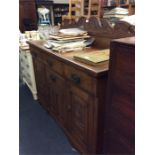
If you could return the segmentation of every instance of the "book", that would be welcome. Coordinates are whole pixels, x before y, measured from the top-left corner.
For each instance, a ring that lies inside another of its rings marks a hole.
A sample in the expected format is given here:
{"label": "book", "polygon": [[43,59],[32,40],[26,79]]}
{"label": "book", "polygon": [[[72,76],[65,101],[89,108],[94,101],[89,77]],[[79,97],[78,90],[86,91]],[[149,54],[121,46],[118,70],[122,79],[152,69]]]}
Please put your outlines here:
{"label": "book", "polygon": [[128,16],[129,15],[122,15],[118,14],[120,15],[117,14],[115,15],[105,15],[104,18],[121,18],[121,19]]}
{"label": "book", "polygon": [[50,39],[54,39],[59,41],[72,40],[79,39],[83,39],[90,38],[90,36],[89,35],[77,36],[62,36],[64,37],[57,35],[59,36],[51,35],[49,37],[49,41]]}
{"label": "book", "polygon": [[73,57],[74,59],[87,64],[94,65],[100,64],[102,62],[109,60],[109,51],[111,50],[107,49],[103,49],[105,50],[98,51],[94,51],[86,53],[74,55]]}
{"label": "book", "polygon": [[87,31],[82,30],[78,28],[69,28],[65,29],[60,29],[59,32],[60,33],[64,35],[77,36],[87,34]]}

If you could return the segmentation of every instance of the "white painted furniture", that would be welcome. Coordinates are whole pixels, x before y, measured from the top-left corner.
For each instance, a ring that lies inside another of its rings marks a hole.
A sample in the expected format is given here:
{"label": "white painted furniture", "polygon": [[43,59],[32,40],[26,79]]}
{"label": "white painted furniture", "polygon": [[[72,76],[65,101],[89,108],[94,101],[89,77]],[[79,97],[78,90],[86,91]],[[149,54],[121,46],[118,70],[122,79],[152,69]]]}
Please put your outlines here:
{"label": "white painted furniture", "polygon": [[26,47],[21,47],[19,48],[20,56],[20,62],[21,76],[23,83],[27,84],[27,85],[32,93],[34,100],[37,100],[37,92],[35,78],[33,64],[32,57],[28,46]]}

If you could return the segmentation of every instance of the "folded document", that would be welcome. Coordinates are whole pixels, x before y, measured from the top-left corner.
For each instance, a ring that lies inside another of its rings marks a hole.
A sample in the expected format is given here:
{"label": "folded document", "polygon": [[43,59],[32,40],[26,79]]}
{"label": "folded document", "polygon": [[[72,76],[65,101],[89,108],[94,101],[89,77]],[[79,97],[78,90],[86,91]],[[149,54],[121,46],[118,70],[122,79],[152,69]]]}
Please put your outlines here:
{"label": "folded document", "polygon": [[104,49],[106,50],[96,51],[88,52],[76,55],[74,55],[74,59],[87,64],[95,65],[105,61],[109,60],[109,49]]}

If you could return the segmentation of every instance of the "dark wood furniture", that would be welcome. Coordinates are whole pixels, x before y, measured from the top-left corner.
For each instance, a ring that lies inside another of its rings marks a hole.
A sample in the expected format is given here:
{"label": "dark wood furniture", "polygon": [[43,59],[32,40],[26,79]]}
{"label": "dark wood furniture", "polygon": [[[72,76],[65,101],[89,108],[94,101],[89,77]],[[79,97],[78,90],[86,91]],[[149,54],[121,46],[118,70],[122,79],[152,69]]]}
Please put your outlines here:
{"label": "dark wood furniture", "polygon": [[135,34],[135,26],[128,23],[124,21],[117,21],[113,26],[108,20],[104,19],[99,19],[95,17],[90,17],[88,22],[86,17],[82,17],[77,20],[69,20],[65,19],[61,26],[61,28],[67,28],[78,27],[87,31],[91,36],[95,37],[95,41],[93,46],[99,47],[102,48],[109,48],[110,46],[110,42],[112,39],[116,39],[121,38],[134,36]]}
{"label": "dark wood furniture", "polygon": [[51,15],[51,19],[50,19],[52,24],[54,24],[53,14],[53,10],[52,5],[53,7],[53,1],[47,0],[19,0],[19,28],[21,32],[35,30],[39,29],[38,28],[38,21],[37,8],[42,5],[43,5],[49,8],[51,12],[50,11]]}
{"label": "dark wood furniture", "polygon": [[104,37],[113,39],[120,38],[126,36],[134,36],[135,32],[135,26],[128,23],[124,21],[118,21],[113,25],[107,20],[102,18],[98,19],[97,17],[93,17],[93,16],[89,18],[89,20],[85,17],[81,17],[77,20],[72,19],[72,20],[65,19],[61,26],[61,28],[67,28],[78,27],[87,31],[88,31],[89,34],[96,37]]}
{"label": "dark wood furniture", "polygon": [[36,9],[35,0],[19,0],[19,28],[21,32],[33,30],[37,30],[37,18]]}
{"label": "dark wood furniture", "polygon": [[[105,110],[105,104],[107,83],[108,69],[109,61],[104,62],[99,65],[95,66],[91,66],[77,61],[73,59],[73,55],[77,53],[91,52],[93,48],[83,51],[73,52],[62,54],[57,53],[53,52],[49,49],[43,48],[43,42],[39,41],[29,41],[30,48],[33,58],[34,69],[35,73],[38,96],[39,101],[42,106],[55,118],[66,134],[75,148],[82,154],[94,154],[92,155],[103,153],[105,152],[105,145],[102,141],[106,138],[107,128],[104,128],[105,120],[107,114]],[[81,18],[78,22],[79,27],[83,26],[84,29],[86,29],[96,37],[96,42],[93,46],[98,48],[94,50],[101,48],[108,48],[111,40],[114,36],[114,38],[120,37],[130,36],[134,34],[131,30],[132,26],[126,23],[119,23],[121,28],[121,25],[125,25],[119,36],[115,30],[109,26],[107,22],[101,24],[106,28],[100,32],[101,28],[99,29],[97,24],[93,25],[93,23],[97,23],[96,19],[92,18],[88,24],[85,19]],[[122,31],[130,30],[128,31],[132,33],[126,33]],[[96,35],[100,33],[99,39]],[[114,35],[112,38],[112,32]],[[71,27],[70,23],[68,26]],[[119,27],[118,24],[116,28]]]}
{"label": "dark wood furniture", "polygon": [[105,128],[106,132],[105,137],[106,135],[105,141],[104,150],[106,154],[129,155],[134,155],[135,151],[135,38],[133,37],[128,37],[130,38],[125,38],[112,41],[110,48],[110,60],[108,78],[108,89],[106,105],[106,123]]}
{"label": "dark wood furniture", "polygon": [[[74,147],[78,149],[82,154],[96,154],[101,152],[103,148],[103,140],[102,136],[104,133],[102,118],[104,118],[104,108],[105,102],[107,77],[108,65],[108,61],[96,66],[92,66],[81,63],[73,59],[73,55],[78,52],[74,52],[64,54],[60,54],[52,52],[48,49],[44,48],[42,42],[36,42],[29,42],[31,51],[33,58],[34,68],[39,101],[42,106],[56,119],[59,124],[64,130],[66,134],[69,138]],[[93,48],[88,50],[79,52],[78,53],[90,52]]]}

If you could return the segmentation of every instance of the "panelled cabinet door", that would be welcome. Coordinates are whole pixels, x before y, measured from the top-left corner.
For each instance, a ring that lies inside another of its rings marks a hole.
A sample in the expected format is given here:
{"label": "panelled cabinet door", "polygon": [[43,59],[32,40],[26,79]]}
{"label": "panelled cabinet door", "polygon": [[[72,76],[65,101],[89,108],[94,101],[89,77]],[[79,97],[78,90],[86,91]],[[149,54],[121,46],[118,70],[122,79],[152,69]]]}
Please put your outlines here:
{"label": "panelled cabinet door", "polygon": [[46,74],[45,70],[46,72],[45,68],[46,69],[44,64],[41,60],[37,59],[35,62],[34,60],[35,64],[35,71],[37,84],[37,88],[40,93],[44,94],[45,93],[44,89],[46,88],[44,88],[46,85]]}
{"label": "panelled cabinet door", "polygon": [[92,117],[92,109],[91,111],[92,101],[93,101],[91,97],[87,93],[72,85],[71,85],[69,89],[68,104],[69,113],[68,114],[68,119],[69,125],[68,123],[69,132],[71,136],[73,142],[78,148],[82,148],[79,150],[84,150],[84,152],[88,152],[89,148],[90,141],[89,140],[89,135],[91,132],[91,128],[90,124]]}
{"label": "panelled cabinet door", "polygon": [[38,98],[42,105],[47,109],[48,109],[48,107],[49,93],[48,89],[46,81],[47,81],[46,76],[46,71],[45,64],[39,59],[41,58],[36,58],[35,56],[35,59],[32,53],[33,59],[34,69],[36,81],[37,90],[38,94]]}
{"label": "panelled cabinet door", "polygon": [[54,115],[58,121],[60,121],[61,124],[65,125],[65,122],[66,108],[64,100],[65,98],[65,84],[64,79],[54,72],[53,72],[49,69],[47,69],[47,78],[50,95],[49,108],[50,113]]}

